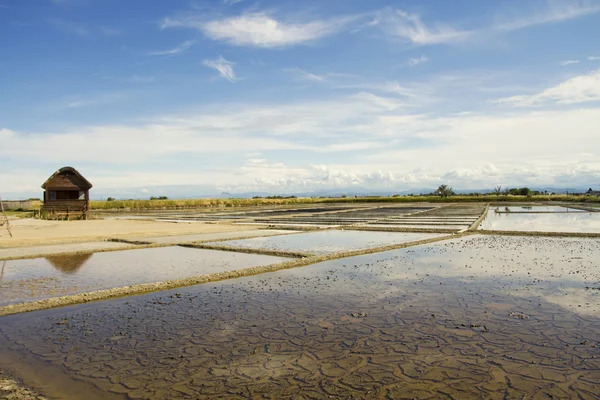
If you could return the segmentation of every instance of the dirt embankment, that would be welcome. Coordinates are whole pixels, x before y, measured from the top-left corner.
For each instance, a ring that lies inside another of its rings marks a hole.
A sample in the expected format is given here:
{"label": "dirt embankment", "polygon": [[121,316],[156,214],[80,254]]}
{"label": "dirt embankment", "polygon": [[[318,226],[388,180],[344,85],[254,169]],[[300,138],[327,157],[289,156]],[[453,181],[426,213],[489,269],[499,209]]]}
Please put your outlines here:
{"label": "dirt embankment", "polygon": [[0,369],[0,400],[45,400],[45,398],[39,395],[33,391],[24,387],[18,382],[14,379],[4,373]]}
{"label": "dirt embankment", "polygon": [[66,221],[53,221],[33,219],[11,220],[12,239],[6,230],[0,230],[0,248],[5,248],[40,245],[101,241],[112,238],[118,238],[162,236],[239,231],[254,229],[247,226],[228,224],[184,223],[138,220],[110,220]]}

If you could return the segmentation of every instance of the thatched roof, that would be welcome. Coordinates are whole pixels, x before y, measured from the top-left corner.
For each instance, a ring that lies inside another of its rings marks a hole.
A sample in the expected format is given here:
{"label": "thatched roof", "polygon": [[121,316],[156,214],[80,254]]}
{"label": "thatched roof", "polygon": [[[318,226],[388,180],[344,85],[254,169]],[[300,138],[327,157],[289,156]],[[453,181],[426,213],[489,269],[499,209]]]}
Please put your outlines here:
{"label": "thatched roof", "polygon": [[76,182],[72,182],[78,187],[84,190],[89,190],[94,186],[81,175],[76,169],[72,167],[67,166],[62,168],[61,168],[48,178],[41,187],[45,190],[49,183],[61,175],[71,175],[76,177]]}

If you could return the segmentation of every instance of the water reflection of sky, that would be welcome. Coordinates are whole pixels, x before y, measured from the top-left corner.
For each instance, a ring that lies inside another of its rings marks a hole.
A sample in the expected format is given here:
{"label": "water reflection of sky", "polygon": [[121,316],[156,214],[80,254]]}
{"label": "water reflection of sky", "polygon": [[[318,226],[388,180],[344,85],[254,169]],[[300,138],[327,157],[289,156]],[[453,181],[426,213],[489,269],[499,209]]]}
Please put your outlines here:
{"label": "water reflection of sky", "polygon": [[[324,262],[315,265],[133,297],[6,317],[0,327],[0,349],[18,343],[20,352],[32,352],[47,364],[39,373],[55,368],[92,383],[105,391],[117,389],[144,398],[173,398],[182,396],[172,390],[176,385],[201,396],[217,393],[241,393],[259,385],[261,394],[289,388],[291,376],[315,398],[372,398],[373,389],[396,381],[400,391],[389,398],[405,398],[409,390],[437,385],[431,392],[448,393],[449,385],[460,387],[460,392],[452,392],[454,398],[476,398],[487,397],[476,389],[485,386],[487,394],[497,392],[499,387],[512,398],[532,398],[542,390],[545,395],[566,376],[588,382],[597,379],[596,344],[598,340],[600,291],[591,288],[600,286],[600,241],[592,239],[473,235],[467,237],[381,253]],[[327,393],[333,372],[343,373],[344,392]],[[574,397],[554,390],[557,398]],[[64,389],[64,382],[45,380]],[[511,382],[520,382],[519,393]],[[569,391],[578,386],[569,382]],[[426,398],[440,397],[430,392]]]}
{"label": "water reflection of sky", "polygon": [[408,242],[443,236],[443,234],[438,234],[403,232],[375,232],[340,230],[333,230],[329,231],[317,232],[259,238],[255,238],[222,242],[218,244],[229,246],[256,249],[266,249],[286,251],[302,251],[321,254],[343,251],[356,250]]}
{"label": "water reflection of sky", "polygon": [[522,205],[520,206],[507,206],[509,207],[498,206],[490,207],[490,209],[504,211],[508,208],[512,212],[586,212],[579,209],[563,206],[556,206],[546,205],[540,206],[536,205],[532,206]]}
{"label": "water reflection of sky", "polygon": [[7,261],[3,266],[0,288],[0,305],[36,300],[63,295],[144,283],[158,282],[250,267],[281,262],[289,259],[279,257],[179,247],[156,248],[99,253],[82,255],[52,256],[44,258]]}
{"label": "water reflection of sky", "polygon": [[533,213],[497,213],[491,208],[479,229],[490,230],[513,231],[565,232],[600,232],[600,213],[587,212],[541,213],[537,214]]}
{"label": "water reflection of sky", "polygon": [[236,280],[242,288],[248,284],[252,290],[286,294],[291,293],[308,297],[323,297],[331,299],[358,298],[365,304],[426,292],[433,294],[440,291],[451,291],[458,296],[476,292],[488,297],[502,295],[541,300],[558,305],[582,315],[600,316],[600,273],[600,241],[594,239],[497,236],[484,236],[476,235],[398,250],[329,261],[305,267],[281,271],[256,277],[243,278]]}

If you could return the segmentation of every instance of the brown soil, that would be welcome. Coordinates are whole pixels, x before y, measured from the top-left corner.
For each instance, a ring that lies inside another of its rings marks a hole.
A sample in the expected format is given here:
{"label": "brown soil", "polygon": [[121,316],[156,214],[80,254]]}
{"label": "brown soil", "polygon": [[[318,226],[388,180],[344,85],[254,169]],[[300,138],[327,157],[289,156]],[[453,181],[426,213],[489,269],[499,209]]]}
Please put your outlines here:
{"label": "brown soil", "polygon": [[0,369],[0,399],[5,400],[44,400],[45,398],[41,396],[29,389],[22,387],[17,381],[6,375]]}
{"label": "brown soil", "polygon": [[223,232],[242,231],[256,228],[242,225],[193,223],[179,223],[139,220],[121,220],[55,221],[32,219],[11,220],[12,239],[6,230],[0,232],[0,248],[7,248],[25,246],[83,242],[100,241],[112,238],[144,237]]}

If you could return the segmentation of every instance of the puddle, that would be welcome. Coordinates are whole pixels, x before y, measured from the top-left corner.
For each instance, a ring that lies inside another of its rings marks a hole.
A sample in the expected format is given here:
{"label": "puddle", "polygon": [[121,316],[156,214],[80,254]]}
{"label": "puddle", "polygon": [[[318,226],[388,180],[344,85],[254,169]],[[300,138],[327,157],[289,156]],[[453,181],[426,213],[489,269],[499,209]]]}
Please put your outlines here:
{"label": "puddle", "polygon": [[[62,390],[75,380],[88,384],[91,391],[130,398],[208,398],[241,399],[352,398],[356,399],[399,398],[596,398],[600,381],[600,290],[588,289],[600,281],[600,242],[588,239],[473,236],[434,244],[322,263],[317,265],[164,292],[1,318],[0,330],[0,367],[26,368],[12,363],[15,358],[32,358],[45,365],[35,373],[45,384],[41,393],[60,399],[76,399]],[[558,300],[553,297],[575,289],[588,292],[589,297]]]}
{"label": "puddle", "polygon": [[581,211],[573,212],[527,214],[515,213],[497,213],[490,208],[486,217],[478,229],[508,231],[569,232],[581,232],[596,233],[600,232],[600,214]]}
{"label": "puddle", "polygon": [[314,232],[291,235],[220,242],[217,244],[242,248],[308,252],[318,254],[324,254],[342,251],[363,249],[415,241],[443,236],[439,234],[418,233],[372,232],[344,230],[329,230],[331,231]]}
{"label": "puddle", "polygon": [[284,258],[259,255],[177,247],[166,247],[68,256],[52,256],[41,258],[0,262],[2,273],[0,281],[0,306],[98,290],[147,283],[160,282],[164,281],[281,262],[289,259]]}

